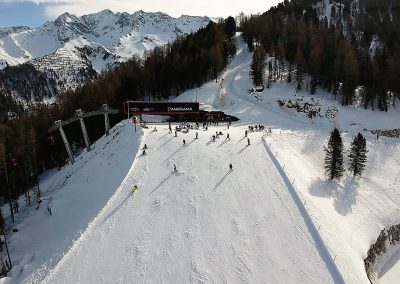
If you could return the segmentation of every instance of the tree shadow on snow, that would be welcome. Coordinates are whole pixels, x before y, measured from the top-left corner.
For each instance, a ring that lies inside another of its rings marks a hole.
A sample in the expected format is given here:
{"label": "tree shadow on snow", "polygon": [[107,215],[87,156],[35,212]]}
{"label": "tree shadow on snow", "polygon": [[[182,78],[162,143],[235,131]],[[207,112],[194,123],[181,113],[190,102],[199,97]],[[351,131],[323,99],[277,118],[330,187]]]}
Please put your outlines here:
{"label": "tree shadow on snow", "polygon": [[334,196],[336,191],[338,190],[338,184],[333,180],[324,180],[320,178],[318,178],[310,185],[309,190],[310,194],[317,197],[326,198],[330,198]]}
{"label": "tree shadow on snow", "polygon": [[352,207],[356,202],[357,190],[359,186],[358,181],[353,177],[346,177],[346,180],[341,184],[334,180],[325,180],[318,178],[313,182],[309,188],[310,194],[317,197],[326,198],[332,198],[334,207],[336,211],[340,214],[344,216],[352,212]]}
{"label": "tree shadow on snow", "polygon": [[359,187],[359,184],[355,177],[348,177],[345,181],[343,185],[337,192],[336,197],[335,195],[334,206],[335,208],[338,213],[344,216],[352,212],[352,206],[356,204],[357,191]]}

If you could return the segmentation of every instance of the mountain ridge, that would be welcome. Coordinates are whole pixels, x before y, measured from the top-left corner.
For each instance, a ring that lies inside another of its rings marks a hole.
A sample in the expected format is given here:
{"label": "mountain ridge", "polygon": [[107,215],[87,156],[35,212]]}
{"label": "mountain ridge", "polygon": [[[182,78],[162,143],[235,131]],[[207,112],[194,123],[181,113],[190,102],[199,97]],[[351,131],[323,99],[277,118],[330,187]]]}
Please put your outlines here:
{"label": "mountain ridge", "polygon": [[[143,56],[146,51],[173,41],[177,38],[194,32],[208,24],[212,20],[207,17],[189,16],[185,15],[175,18],[161,12],[149,13],[140,10],[131,14],[124,12],[115,13],[110,10],[104,10],[100,12],[79,16],[66,12],[53,21],[48,21],[36,28],[22,27],[0,28],[0,80],[4,81],[7,88],[12,94],[27,100],[32,98],[31,94],[27,94],[19,88],[8,83],[15,80],[15,78],[9,79],[10,73],[14,76],[18,73],[14,68],[33,68],[47,77],[48,88],[57,91],[49,93],[45,90],[33,99],[38,100],[54,98],[70,89],[74,89],[104,70],[126,61],[136,55]],[[14,67],[12,73],[7,67]]]}

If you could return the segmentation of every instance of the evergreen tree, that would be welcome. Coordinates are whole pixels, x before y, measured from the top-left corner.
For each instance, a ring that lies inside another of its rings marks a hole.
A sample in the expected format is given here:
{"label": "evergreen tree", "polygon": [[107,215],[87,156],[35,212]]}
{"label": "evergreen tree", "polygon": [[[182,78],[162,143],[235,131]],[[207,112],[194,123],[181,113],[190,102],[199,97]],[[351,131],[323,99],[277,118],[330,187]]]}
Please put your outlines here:
{"label": "evergreen tree", "polygon": [[290,83],[292,82],[292,74],[293,70],[292,65],[293,64],[289,63],[288,71],[287,82]]}
{"label": "evergreen tree", "polygon": [[316,93],[317,87],[318,81],[317,83],[317,78],[313,75],[311,76],[310,87],[310,94],[314,95]]}
{"label": "evergreen tree", "polygon": [[278,62],[275,56],[273,66],[273,79],[274,83],[278,78],[278,75],[279,71]]}
{"label": "evergreen tree", "polygon": [[234,36],[236,32],[236,23],[235,19],[231,16],[229,16],[225,21],[224,31],[226,36],[230,39],[232,39]]}
{"label": "evergreen tree", "polygon": [[342,105],[347,105],[352,104],[354,97],[354,93],[357,86],[358,79],[359,73],[359,69],[357,59],[354,50],[350,48],[344,60],[344,67],[345,65],[344,74],[345,76],[343,84],[343,90]]}
{"label": "evergreen tree", "polygon": [[265,60],[266,56],[266,52],[263,46],[262,45],[258,45],[255,50],[253,55],[253,59],[251,65],[250,75],[253,80],[253,82],[255,86],[259,86],[263,85],[264,79],[264,75],[266,64]]}
{"label": "evergreen tree", "polygon": [[343,171],[343,145],[341,136],[338,129],[336,127],[331,133],[327,148],[325,148],[326,155],[325,158],[325,165],[326,173],[330,179],[339,178],[342,176]]}
{"label": "evergreen tree", "polygon": [[301,91],[303,89],[304,83],[304,72],[303,72],[305,61],[302,51],[301,52],[300,47],[297,51],[296,58],[297,63],[296,74],[296,89],[297,91]]}
{"label": "evergreen tree", "polygon": [[358,133],[358,134],[354,139],[352,143],[349,155],[350,160],[349,165],[349,170],[351,170],[352,171],[354,176],[357,175],[361,176],[364,170],[367,159],[366,153],[369,151],[366,148],[366,140],[361,133]]}
{"label": "evergreen tree", "polygon": [[272,65],[271,61],[269,61],[268,66],[268,71],[267,84],[267,88],[270,88],[271,86],[271,84],[273,76],[273,72]]}

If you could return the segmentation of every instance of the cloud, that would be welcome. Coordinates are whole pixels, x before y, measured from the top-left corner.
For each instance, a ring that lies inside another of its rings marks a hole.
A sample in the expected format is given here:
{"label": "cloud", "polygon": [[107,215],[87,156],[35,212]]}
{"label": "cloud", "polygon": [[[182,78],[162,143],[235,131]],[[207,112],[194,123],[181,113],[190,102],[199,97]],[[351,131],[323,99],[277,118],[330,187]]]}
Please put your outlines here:
{"label": "cloud", "polygon": [[192,15],[216,17],[226,17],[230,15],[234,16],[241,12],[249,14],[263,13],[272,6],[278,4],[282,0],[254,0],[250,1],[246,0],[159,0],[0,0],[0,3],[33,3],[43,5],[46,13],[49,18],[55,18],[63,13],[68,12],[79,16],[96,12],[106,9],[110,9],[114,12],[125,12],[132,13],[139,10],[143,10],[149,12],[156,12],[160,11],[168,14],[172,16],[177,17],[183,14]]}
{"label": "cloud", "polygon": [[0,3],[25,3],[44,4],[60,4],[71,3],[88,2],[85,0],[0,0]]}
{"label": "cloud", "polygon": [[95,0],[63,0],[31,0],[35,2],[47,4],[45,10],[48,16],[53,18],[65,12],[69,12],[79,16],[100,11],[108,8],[114,12],[125,12],[132,13],[139,10],[143,10],[149,12],[156,12],[160,11],[168,14],[172,16],[177,17],[183,14],[216,17],[226,17],[230,15],[234,16],[241,12],[249,14],[263,13],[272,6],[277,4],[282,0],[253,0],[249,2],[248,0],[184,0]]}

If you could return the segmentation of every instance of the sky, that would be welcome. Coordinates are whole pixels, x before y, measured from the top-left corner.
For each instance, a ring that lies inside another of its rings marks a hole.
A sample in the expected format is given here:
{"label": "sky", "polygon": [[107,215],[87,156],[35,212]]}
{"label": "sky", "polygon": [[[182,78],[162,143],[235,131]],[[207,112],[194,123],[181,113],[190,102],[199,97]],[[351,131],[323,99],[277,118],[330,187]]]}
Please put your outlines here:
{"label": "sky", "polygon": [[53,20],[63,13],[68,12],[78,16],[98,12],[105,9],[111,10],[114,12],[125,12],[132,13],[136,11],[141,10],[148,12],[163,12],[177,18],[183,14],[197,16],[222,17],[235,16],[241,12],[248,14],[253,14],[262,13],[284,0],[199,0],[97,0],[0,0],[0,27],[17,26],[24,25],[32,27],[36,27],[41,25],[48,20]]}

